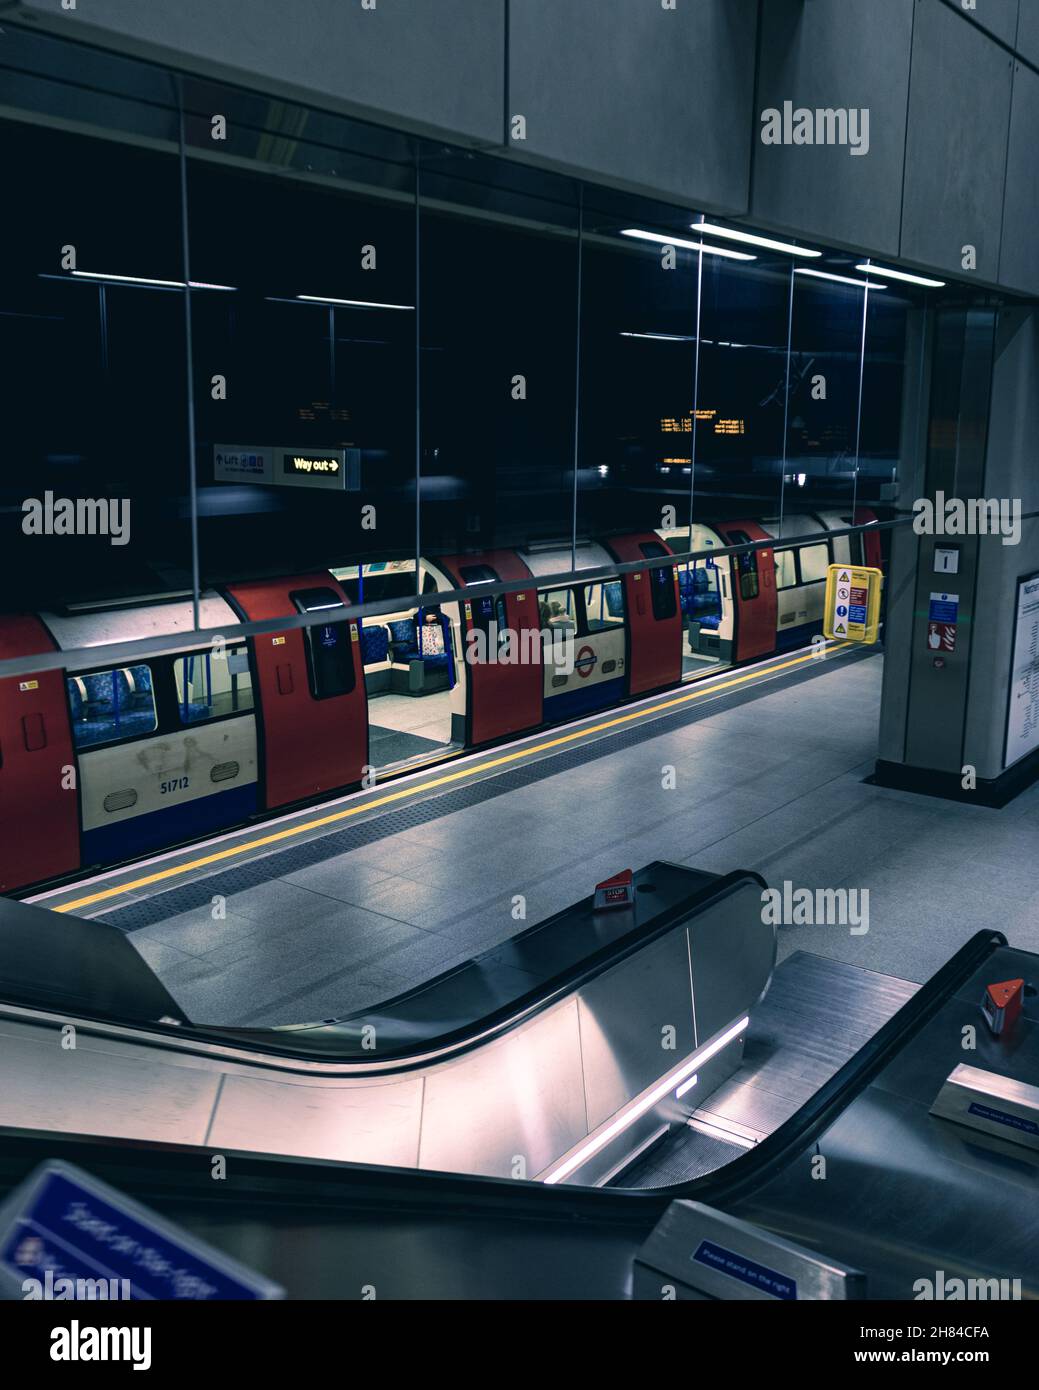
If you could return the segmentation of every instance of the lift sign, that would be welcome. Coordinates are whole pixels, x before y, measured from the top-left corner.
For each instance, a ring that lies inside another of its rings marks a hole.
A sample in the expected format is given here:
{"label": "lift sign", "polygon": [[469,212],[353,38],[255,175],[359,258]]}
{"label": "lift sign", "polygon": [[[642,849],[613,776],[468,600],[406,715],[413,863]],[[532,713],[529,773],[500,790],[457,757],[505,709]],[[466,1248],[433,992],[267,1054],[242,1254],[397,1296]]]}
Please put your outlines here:
{"label": "lift sign", "polygon": [[878,637],[880,600],[883,575],[879,569],[856,567],[848,565],[829,565],[825,600],[824,631],[826,638],[870,644],[875,643]]}

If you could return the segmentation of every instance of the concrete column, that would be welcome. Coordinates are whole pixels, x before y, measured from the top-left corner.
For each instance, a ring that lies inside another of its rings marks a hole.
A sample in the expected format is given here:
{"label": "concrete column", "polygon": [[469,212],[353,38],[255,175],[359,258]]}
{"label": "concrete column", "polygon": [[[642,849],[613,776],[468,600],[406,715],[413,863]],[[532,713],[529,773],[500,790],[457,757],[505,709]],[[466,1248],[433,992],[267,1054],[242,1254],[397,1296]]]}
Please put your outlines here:
{"label": "concrete column", "polygon": [[[1019,582],[1039,573],[1039,515],[1039,472],[1039,309],[995,307],[929,312],[914,317],[910,327],[899,511],[911,516],[917,499],[967,502],[968,532],[952,532],[956,522],[936,505],[934,529],[920,536],[907,526],[894,532],[889,582],[879,756],[874,780],[881,784],[998,807],[1039,776],[1039,746],[1029,752],[1027,739],[1007,734],[1011,702],[1016,730],[1032,698],[1013,677]],[[1034,649],[1027,633],[1018,644],[1017,671],[1039,650],[1039,631]],[[990,502],[983,528],[971,523],[971,504],[983,498]],[[1034,672],[1035,718],[1039,721],[1039,668]]]}

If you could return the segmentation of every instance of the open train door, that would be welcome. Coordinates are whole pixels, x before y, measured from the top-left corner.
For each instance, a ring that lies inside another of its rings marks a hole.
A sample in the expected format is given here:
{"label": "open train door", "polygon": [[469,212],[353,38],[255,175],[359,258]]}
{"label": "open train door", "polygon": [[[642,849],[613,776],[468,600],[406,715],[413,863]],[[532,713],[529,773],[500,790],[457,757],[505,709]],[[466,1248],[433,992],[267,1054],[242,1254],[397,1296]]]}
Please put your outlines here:
{"label": "open train door", "polygon": [[[542,678],[539,613],[535,583],[528,589],[504,594],[480,593],[491,583],[533,579],[529,568],[513,550],[493,550],[470,555],[438,557],[435,563],[456,588],[474,591],[462,604],[462,661],[465,665],[467,742],[470,746],[484,744],[540,725],[542,717]],[[511,634],[509,651],[504,650],[505,634]],[[497,658],[507,654],[511,659],[507,663]],[[471,660],[471,652],[481,659]]]}
{"label": "open train door", "polygon": [[[734,661],[742,661],[771,654],[776,650],[778,612],[773,549],[768,547],[731,556],[736,627],[734,650]],[[719,524],[716,528],[727,546],[771,539],[767,533],[753,521],[743,520]]]}
{"label": "open train door", "polygon": [[227,589],[227,597],[246,621],[262,621],[328,610],[328,621],[303,630],[298,628],[251,639],[255,661],[262,735],[265,800],[268,809],[302,800],[360,782],[367,759],[368,736],[367,703],[358,622],[348,617],[349,599],[337,581],[326,571],[292,577],[235,584]]}
{"label": "open train door", "polygon": [[[682,617],[680,609],[678,575],[675,566],[659,566],[627,573],[623,577],[630,632],[629,661],[629,693],[633,695],[678,683],[682,676]],[[619,563],[630,563],[662,557],[674,553],[660,537],[651,532],[607,538],[601,543]]]}
{"label": "open train door", "polygon": [[[72,771],[75,765],[63,672],[52,670],[0,680],[0,805],[3,809],[0,830],[0,893],[68,873],[80,866],[78,796]],[[13,659],[55,650],[55,644],[38,618],[26,614],[0,617],[0,659]]]}

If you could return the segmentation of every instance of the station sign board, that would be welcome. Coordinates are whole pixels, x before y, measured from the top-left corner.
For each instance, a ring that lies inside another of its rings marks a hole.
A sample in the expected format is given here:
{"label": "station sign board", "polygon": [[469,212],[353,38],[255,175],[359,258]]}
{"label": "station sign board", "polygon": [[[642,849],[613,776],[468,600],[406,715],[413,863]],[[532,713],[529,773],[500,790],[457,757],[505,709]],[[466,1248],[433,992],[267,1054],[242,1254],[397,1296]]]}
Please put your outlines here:
{"label": "station sign board", "polygon": [[876,643],[879,630],[880,603],[883,575],[881,569],[838,564],[833,564],[828,567],[824,619],[824,632],[827,638],[868,644]]}
{"label": "station sign board", "polygon": [[360,450],[347,448],[315,449],[308,446],[262,446],[215,444],[214,449],[214,479],[218,481],[280,486],[304,487],[340,491],[358,491],[360,484]]}
{"label": "station sign board", "polygon": [[284,1289],[85,1171],[63,1161],[52,1160],[35,1169],[0,1208],[0,1296],[45,1300],[124,1299],[133,1301],[163,1299],[199,1301],[276,1299],[284,1296]]}

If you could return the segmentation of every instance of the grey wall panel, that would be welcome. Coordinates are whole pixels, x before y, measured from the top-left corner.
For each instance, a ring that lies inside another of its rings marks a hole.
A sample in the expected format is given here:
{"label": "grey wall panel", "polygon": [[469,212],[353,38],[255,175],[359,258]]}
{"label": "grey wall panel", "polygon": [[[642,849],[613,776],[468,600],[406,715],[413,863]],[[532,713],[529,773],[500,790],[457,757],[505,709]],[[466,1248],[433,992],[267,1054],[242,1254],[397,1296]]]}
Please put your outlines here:
{"label": "grey wall panel", "polygon": [[1026,8],[1034,4],[1034,0],[966,0],[945,0],[959,15],[967,17],[1005,43],[1013,47],[1017,35],[1019,8]]}
{"label": "grey wall panel", "polygon": [[363,9],[357,0],[176,0],[174,4],[151,0],[82,0],[75,11],[63,11],[58,0],[20,0],[14,13],[59,33],[161,60],[194,71],[222,77],[357,114],[476,141],[501,141],[504,92],[505,0],[380,0],[374,10]]}
{"label": "grey wall panel", "polygon": [[747,211],[757,0],[679,0],[677,10],[666,10],[655,0],[511,0],[509,46],[509,113],[527,117],[527,141],[511,143],[513,150],[546,165],[585,173],[591,178],[716,211]]}
{"label": "grey wall panel", "polygon": [[[965,733],[965,759],[977,766],[979,778],[994,778],[1003,770],[1008,699],[1014,643],[1018,579],[1039,571],[1039,520],[1022,520],[1018,544],[1003,544],[1003,537],[988,536],[980,541],[981,562],[976,595],[977,620],[971,639],[971,677]],[[1035,465],[1035,440],[1039,431],[1039,310],[1015,308],[1002,311],[997,325],[983,496],[1019,502],[1023,517],[1039,509],[1039,472]]]}
{"label": "grey wall panel", "polygon": [[[999,282],[1005,287],[1034,295],[1039,293],[1039,127],[1039,75],[1020,63],[1016,63],[1007,164]],[[1039,0],[1034,1],[1039,12]]]}
{"label": "grey wall panel", "polygon": [[969,244],[977,248],[977,279],[996,284],[998,274],[1007,140],[1009,129],[1013,59],[976,26],[965,22],[941,0],[917,0],[912,52],[912,73],[903,206],[902,256],[910,261],[962,275],[962,247]]}
{"label": "grey wall panel", "polygon": [[[769,0],[763,7],[761,64],[758,88],[752,202],[754,217],[761,222],[824,241],[841,243],[882,255],[898,255],[906,115],[908,102],[913,0],[814,0]],[[870,142],[867,155],[852,155],[847,145],[762,145],[759,113],[769,108],[781,110],[788,99],[797,108],[869,108]]]}
{"label": "grey wall panel", "polygon": [[1022,0],[1016,46],[1019,53],[1030,62],[1039,66],[1039,4],[1034,0]]}

